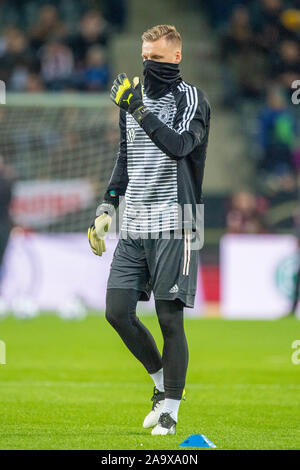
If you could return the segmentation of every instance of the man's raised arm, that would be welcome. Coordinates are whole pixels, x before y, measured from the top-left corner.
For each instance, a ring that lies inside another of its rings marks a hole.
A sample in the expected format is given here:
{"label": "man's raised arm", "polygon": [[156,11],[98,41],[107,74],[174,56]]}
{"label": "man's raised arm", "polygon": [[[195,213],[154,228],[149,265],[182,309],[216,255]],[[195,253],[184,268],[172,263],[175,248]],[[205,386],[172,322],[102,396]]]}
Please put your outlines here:
{"label": "man's raised arm", "polygon": [[151,139],[161,150],[173,159],[179,159],[183,158],[192,152],[194,148],[200,145],[207,132],[207,128],[210,117],[210,109],[207,101],[201,93],[200,97],[198,91],[195,87],[191,87],[187,94],[187,98],[183,100],[177,111],[173,129],[165,124],[153,113],[144,105],[143,100],[142,89],[139,81],[134,80],[132,85],[125,73],[121,73],[114,82],[111,92],[111,99],[122,109],[130,113]]}

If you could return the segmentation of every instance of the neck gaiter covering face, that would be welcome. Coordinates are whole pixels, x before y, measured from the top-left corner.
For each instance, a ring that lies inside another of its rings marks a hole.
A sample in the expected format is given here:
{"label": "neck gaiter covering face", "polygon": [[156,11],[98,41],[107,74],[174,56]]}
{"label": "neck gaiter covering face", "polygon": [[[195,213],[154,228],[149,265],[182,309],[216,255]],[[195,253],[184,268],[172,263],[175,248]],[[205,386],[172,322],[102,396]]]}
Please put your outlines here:
{"label": "neck gaiter covering face", "polygon": [[172,84],[181,78],[178,64],[169,63],[163,62],[159,62],[150,60],[146,60],[143,62],[144,70],[144,89],[147,96],[151,99],[158,99],[164,95],[168,90]]}

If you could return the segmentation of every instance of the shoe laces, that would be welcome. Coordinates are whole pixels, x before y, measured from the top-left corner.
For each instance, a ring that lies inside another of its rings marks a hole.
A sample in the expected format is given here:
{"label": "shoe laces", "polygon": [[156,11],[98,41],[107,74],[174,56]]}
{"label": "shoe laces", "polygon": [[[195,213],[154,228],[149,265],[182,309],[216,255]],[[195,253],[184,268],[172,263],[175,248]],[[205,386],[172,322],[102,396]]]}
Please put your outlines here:
{"label": "shoe laces", "polygon": [[164,392],[160,392],[156,387],[154,387],[153,394],[151,401],[153,401],[152,410],[154,410],[159,403],[160,401],[164,400],[165,396]]}

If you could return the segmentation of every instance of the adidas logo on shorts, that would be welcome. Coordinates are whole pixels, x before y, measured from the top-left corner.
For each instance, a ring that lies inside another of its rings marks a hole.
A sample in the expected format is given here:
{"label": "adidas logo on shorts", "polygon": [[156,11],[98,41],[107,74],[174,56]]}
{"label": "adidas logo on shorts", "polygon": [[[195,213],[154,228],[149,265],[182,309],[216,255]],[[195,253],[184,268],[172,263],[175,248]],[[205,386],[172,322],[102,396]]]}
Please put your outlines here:
{"label": "adidas logo on shorts", "polygon": [[174,293],[178,292],[179,289],[177,284],[175,284],[169,291],[169,293]]}

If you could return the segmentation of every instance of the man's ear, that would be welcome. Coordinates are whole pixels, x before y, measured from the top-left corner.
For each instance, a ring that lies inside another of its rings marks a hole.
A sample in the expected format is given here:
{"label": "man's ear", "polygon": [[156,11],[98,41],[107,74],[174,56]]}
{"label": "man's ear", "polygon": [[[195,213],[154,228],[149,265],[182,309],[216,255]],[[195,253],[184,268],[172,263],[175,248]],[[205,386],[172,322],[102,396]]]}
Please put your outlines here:
{"label": "man's ear", "polygon": [[176,52],[175,59],[175,63],[178,64],[181,62],[182,58],[182,54],[180,49],[179,48]]}

